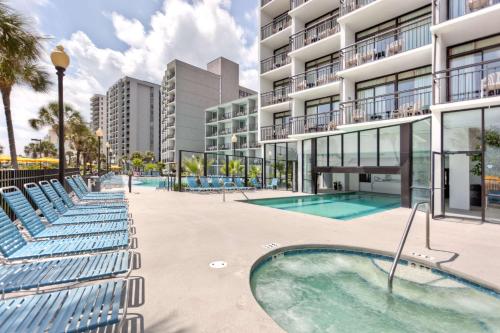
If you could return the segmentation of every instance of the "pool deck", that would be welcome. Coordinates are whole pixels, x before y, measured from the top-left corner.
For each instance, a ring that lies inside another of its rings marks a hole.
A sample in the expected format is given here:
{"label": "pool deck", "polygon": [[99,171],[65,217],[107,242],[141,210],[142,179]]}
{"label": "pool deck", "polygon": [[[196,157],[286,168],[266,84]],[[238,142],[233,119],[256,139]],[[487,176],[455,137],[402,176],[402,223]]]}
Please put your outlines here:
{"label": "pool deck", "polygon": [[[240,202],[243,198],[240,193],[228,194],[224,203],[220,194],[199,194],[158,191],[143,187],[135,187],[132,194],[127,194],[137,230],[138,247],[136,251],[141,254],[141,268],[133,272],[131,276],[142,277],[145,285],[144,304],[136,308],[130,308],[128,313],[143,320],[144,332],[283,332],[255,301],[249,285],[249,275],[252,266],[260,257],[273,250],[263,247],[270,243],[278,243],[280,247],[296,245],[317,244],[359,247],[394,253],[411,210],[400,208],[347,221],[340,221]],[[425,249],[425,215],[419,212],[403,254],[411,258],[413,252],[432,257],[432,263],[482,282],[500,290],[500,225],[455,221],[431,220],[431,250]],[[250,199],[299,195],[288,192],[266,190],[247,193]],[[227,261],[227,267],[222,269],[211,269],[209,263],[216,260]]]}

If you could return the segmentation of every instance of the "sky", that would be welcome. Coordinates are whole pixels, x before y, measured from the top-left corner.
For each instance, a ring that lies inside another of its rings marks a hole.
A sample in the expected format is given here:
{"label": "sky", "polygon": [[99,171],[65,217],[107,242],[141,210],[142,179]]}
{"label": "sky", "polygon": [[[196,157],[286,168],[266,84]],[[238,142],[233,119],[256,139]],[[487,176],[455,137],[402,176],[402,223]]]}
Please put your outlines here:
{"label": "sky", "polygon": [[[54,84],[46,94],[35,93],[25,86],[15,86],[11,95],[11,102],[17,151],[18,155],[23,154],[23,148],[31,139],[45,137],[47,130],[35,131],[28,126],[28,119],[36,117],[39,108],[51,101],[57,101],[56,79],[55,70],[50,62],[49,53],[57,45],[63,45],[70,58],[70,65],[66,72],[64,83],[64,100],[82,112],[86,120],[90,121],[89,100],[94,93],[104,94],[109,87],[120,78],[126,75],[160,84],[167,63],[174,59],[179,59],[200,67],[205,68],[208,62],[222,55],[240,64],[240,81],[242,85],[258,90],[258,75],[257,66],[258,58],[257,35],[258,31],[257,14],[259,0],[141,0],[137,1],[111,0],[6,0],[7,4],[30,19],[35,31],[48,38],[44,45],[45,50],[41,63],[50,75]],[[8,143],[3,106],[0,102],[0,143],[8,154]]]}

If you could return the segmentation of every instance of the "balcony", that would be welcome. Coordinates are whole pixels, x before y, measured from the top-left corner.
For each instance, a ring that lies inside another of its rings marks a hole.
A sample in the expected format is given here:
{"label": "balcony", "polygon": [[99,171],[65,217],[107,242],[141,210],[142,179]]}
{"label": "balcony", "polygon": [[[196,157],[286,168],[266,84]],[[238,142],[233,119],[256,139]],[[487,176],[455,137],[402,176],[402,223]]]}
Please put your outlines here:
{"label": "balcony", "polygon": [[170,71],[168,72],[167,73],[167,80],[170,80],[174,78],[175,76],[175,71]]}
{"label": "balcony", "polygon": [[258,111],[257,107],[254,107],[249,110],[249,114],[256,114]]}
{"label": "balcony", "polygon": [[474,13],[482,9],[498,4],[500,4],[500,0],[448,0],[448,19],[452,19],[456,18],[472,13]]}
{"label": "balcony", "polygon": [[498,33],[498,18],[500,14],[500,0],[448,0],[448,11],[447,20],[443,20],[438,24],[431,27],[432,33],[437,35],[441,40],[442,46],[450,46],[471,40],[479,39],[485,36],[493,35]]}
{"label": "balcony", "polygon": [[283,103],[287,103],[287,105],[283,106],[286,108],[288,107],[288,101],[289,103],[290,99],[288,95],[290,93],[291,87],[289,86],[285,86],[277,88],[273,91],[267,92],[261,94],[261,106],[264,107],[269,107],[275,105],[282,105]]}
{"label": "balcony", "polygon": [[222,128],[220,129],[219,130],[219,135],[227,135],[232,134],[232,129],[230,128]]}
{"label": "balcony", "polygon": [[217,151],[218,149],[219,148],[215,145],[211,145],[213,146],[207,146],[207,151]]}
{"label": "balcony", "polygon": [[167,98],[167,103],[171,103],[175,101],[175,95],[169,95]]}
{"label": "balcony", "polygon": [[168,117],[166,123],[167,127],[170,127],[175,125],[175,117]]}
{"label": "balcony", "polygon": [[[341,50],[341,56],[342,70],[339,75],[351,79],[357,80],[370,78],[430,64],[432,51],[430,26],[432,17],[428,16],[417,21],[384,32],[353,44]],[[387,58],[391,58],[389,61],[383,61]],[[370,65],[377,62],[377,65]]]}
{"label": "balcony", "polygon": [[175,90],[175,82],[171,82],[167,84],[167,91],[169,91],[169,92],[173,90]]}
{"label": "balcony", "polygon": [[258,148],[262,147],[261,146],[258,142],[250,142],[249,144],[249,148],[253,149]]}
{"label": "balcony", "polygon": [[340,16],[343,16],[348,14],[375,1],[377,0],[348,0],[343,2],[340,8]]}
{"label": "balcony", "polygon": [[226,120],[228,120],[232,118],[232,113],[230,112],[227,112],[219,114],[219,121]]}
{"label": "balcony", "polygon": [[224,144],[219,144],[218,147],[219,150],[227,150],[231,149],[230,144],[228,144],[222,143]]}
{"label": "balcony", "polygon": [[291,25],[291,17],[287,15],[283,15],[274,20],[268,24],[267,24],[261,28],[261,40],[263,40],[285,29]]}
{"label": "balcony", "polygon": [[234,133],[242,133],[247,132],[247,127],[245,126],[241,126],[243,127],[239,127],[234,129]]}
{"label": "balcony", "polygon": [[346,102],[340,105],[343,115],[343,124],[353,124],[360,123],[383,120],[395,120],[407,117],[423,115],[430,113],[430,107],[432,99],[432,86],[428,86],[419,88],[382,95]]}
{"label": "balcony", "polygon": [[168,106],[167,109],[167,115],[173,115],[175,112],[175,106],[171,105],[173,106]]}
{"label": "balcony", "polygon": [[434,73],[434,79],[436,92],[435,97],[435,104],[454,103],[462,102],[469,107],[479,106],[486,106],[491,104],[491,98],[496,98],[500,102],[500,59],[493,59],[493,60],[452,68]]}
{"label": "balcony", "polygon": [[262,10],[263,13],[270,17],[274,17],[288,10],[289,10],[290,4],[290,0],[261,0],[261,4]]}
{"label": "balcony", "polygon": [[215,129],[207,129],[206,133],[206,137],[212,137],[217,136],[217,130]]}
{"label": "balcony", "polygon": [[212,123],[217,121],[217,119],[218,121],[217,116],[209,116],[206,121],[208,123]]}
{"label": "balcony", "polygon": [[303,73],[292,77],[292,91],[289,95],[293,98],[303,98],[312,99],[339,93],[339,87],[337,87],[336,91],[332,91],[332,87],[331,83],[340,81],[337,73],[340,68],[340,62],[335,62]]}
{"label": "balcony", "polygon": [[284,52],[275,55],[271,57],[265,59],[261,61],[261,75],[266,78],[270,80],[275,80],[286,77],[290,76],[291,71],[290,66],[286,67],[291,63],[291,59],[288,55],[288,52]]}
{"label": "balcony", "polygon": [[[330,37],[335,35],[340,31],[340,27],[337,22],[337,17],[331,17],[320,22],[306,29],[295,34],[290,37],[291,47],[291,51],[290,56],[303,60],[309,60],[330,53],[340,47],[340,34],[335,37]],[[311,45],[317,45],[313,48]]]}
{"label": "balcony", "polygon": [[171,139],[175,137],[175,129],[172,129],[168,131],[166,137],[168,138],[166,139]]}
{"label": "balcony", "polygon": [[235,111],[233,115],[233,117],[240,117],[245,116],[247,115],[247,111],[246,109],[240,110],[242,109]]}
{"label": "balcony", "polygon": [[249,126],[249,131],[256,131],[258,129],[258,125],[255,123],[251,124]]}
{"label": "balcony", "polygon": [[278,124],[280,125],[265,126],[261,127],[261,141],[278,140],[287,139],[290,133],[290,128],[289,124],[284,124],[286,125]]}

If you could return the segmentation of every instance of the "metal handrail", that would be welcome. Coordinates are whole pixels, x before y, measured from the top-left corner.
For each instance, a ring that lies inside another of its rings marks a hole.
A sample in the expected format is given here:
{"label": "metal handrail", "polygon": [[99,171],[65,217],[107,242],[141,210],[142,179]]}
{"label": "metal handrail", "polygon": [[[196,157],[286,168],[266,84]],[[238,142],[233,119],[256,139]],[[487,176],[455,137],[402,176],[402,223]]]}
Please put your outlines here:
{"label": "metal handrail", "polygon": [[392,292],[393,284],[393,280],[397,266],[399,262],[400,257],[413,222],[416,212],[421,205],[425,204],[427,205],[426,214],[426,245],[429,249],[429,235],[430,213],[430,203],[426,201],[422,201],[424,202],[419,202],[414,205],[407,223],[401,239],[392,265],[390,271],[388,278],[388,288],[389,292]]}

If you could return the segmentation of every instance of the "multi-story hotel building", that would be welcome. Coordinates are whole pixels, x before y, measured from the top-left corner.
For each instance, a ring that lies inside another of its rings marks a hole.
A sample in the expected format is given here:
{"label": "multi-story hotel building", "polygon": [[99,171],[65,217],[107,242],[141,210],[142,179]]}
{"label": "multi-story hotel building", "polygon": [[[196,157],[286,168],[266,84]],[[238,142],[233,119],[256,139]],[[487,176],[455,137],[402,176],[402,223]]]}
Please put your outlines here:
{"label": "multi-story hotel building", "polygon": [[206,70],[175,59],[168,64],[162,83],[161,120],[161,160],[167,165],[167,169],[172,171],[176,170],[176,164],[179,150],[185,150],[201,152],[205,151],[205,110],[210,107],[256,93],[239,85],[239,65],[227,59],[220,57],[207,64]]}
{"label": "multi-story hotel building", "polygon": [[160,131],[159,127],[160,111],[160,86],[156,84],[129,77],[124,77],[116,82],[106,93],[107,107],[107,118],[106,141],[110,143],[113,156],[118,159],[124,156],[128,156],[137,151],[143,152],[148,151],[154,152],[156,160],[159,160],[160,154]]}
{"label": "multi-story hotel building", "polygon": [[90,100],[91,124],[91,128],[93,132],[100,128],[104,131],[106,130],[106,123],[107,117],[106,113],[107,109],[106,100],[106,96],[99,94],[94,94]]}
{"label": "multi-story hotel building", "polygon": [[[258,120],[257,113],[258,95],[255,94],[223,104],[208,108],[205,112],[205,151],[220,154],[253,157],[261,157],[261,147],[258,141]],[[232,142],[234,137],[237,142]]]}
{"label": "multi-story hotel building", "polygon": [[286,172],[278,174],[283,185],[297,178],[299,190],[308,193],[332,192],[336,190],[363,191],[400,194],[402,206],[407,207],[418,201],[431,201],[434,216],[460,215],[490,221],[499,221],[500,156],[500,28],[497,23],[500,18],[500,4],[495,0],[445,0],[436,2],[429,0],[400,1],[396,0],[347,0],[341,1],[319,0],[262,0],[260,12],[260,60],[259,137],[263,145],[267,180],[278,176],[273,166],[280,160],[286,165]]}

